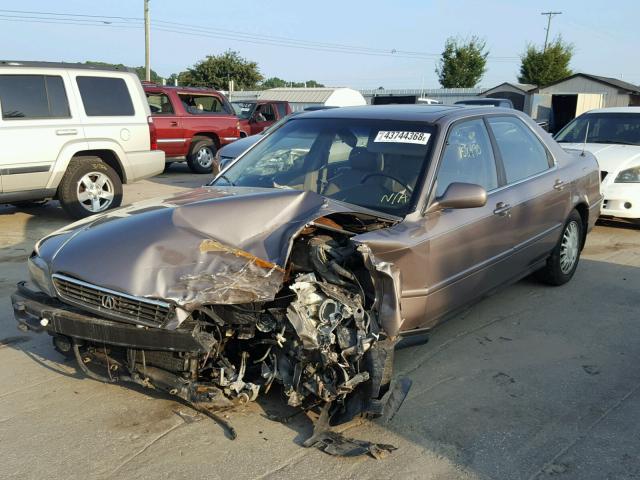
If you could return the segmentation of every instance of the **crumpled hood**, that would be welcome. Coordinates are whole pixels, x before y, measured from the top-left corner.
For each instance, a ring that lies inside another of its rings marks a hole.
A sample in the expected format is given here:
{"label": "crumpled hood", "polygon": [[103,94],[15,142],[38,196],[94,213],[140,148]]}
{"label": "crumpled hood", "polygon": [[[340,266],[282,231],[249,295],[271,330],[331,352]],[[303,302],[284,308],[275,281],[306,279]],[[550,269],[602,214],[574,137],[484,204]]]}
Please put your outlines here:
{"label": "crumpled hood", "polygon": [[39,255],[49,264],[50,272],[67,275],[87,282],[131,295],[172,300],[189,310],[205,303],[242,303],[272,299],[282,285],[286,263],[292,238],[304,225],[320,217],[336,212],[353,212],[372,213],[364,209],[334,201],[311,192],[293,190],[205,187],[167,199],[143,202],[68,226],[43,239],[39,245]]}
{"label": "crumpled hood", "polygon": [[609,144],[588,143],[585,145],[581,143],[561,143],[560,145],[565,149],[571,149],[582,150],[583,148],[587,151],[594,154],[601,170],[611,173],[640,164],[640,146],[629,145]]}

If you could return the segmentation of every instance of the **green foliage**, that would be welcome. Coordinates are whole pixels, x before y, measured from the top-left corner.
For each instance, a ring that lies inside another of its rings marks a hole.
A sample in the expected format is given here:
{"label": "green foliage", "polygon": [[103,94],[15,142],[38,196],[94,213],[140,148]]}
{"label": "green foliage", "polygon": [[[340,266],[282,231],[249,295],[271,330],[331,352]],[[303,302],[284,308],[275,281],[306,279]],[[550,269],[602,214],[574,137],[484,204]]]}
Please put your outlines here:
{"label": "green foliage", "polygon": [[179,74],[178,78],[180,85],[207,87],[217,89],[227,89],[229,84],[229,80],[234,80],[236,89],[247,89],[256,88],[263,78],[256,62],[250,61],[242,57],[235,51],[229,50],[224,53],[219,55],[210,55],[193,66],[186,71]]}
{"label": "green foliage", "polygon": [[521,61],[520,74],[518,78],[519,82],[532,84],[540,86],[544,86],[568,77],[573,74],[569,66],[573,53],[573,45],[564,43],[561,37],[557,37],[553,42],[549,43],[546,49],[538,49],[532,45],[528,45],[526,52],[521,57]]}
{"label": "green foliage", "polygon": [[[127,69],[132,71],[137,74],[141,81],[145,80],[145,66],[135,67],[128,67],[123,64],[114,64],[105,62],[89,61],[85,61],[84,64],[91,65],[99,67],[105,67]],[[152,68],[151,72],[151,81],[157,83],[162,83],[162,79]]]}
{"label": "green foliage", "polygon": [[305,87],[310,88],[315,88],[324,87],[324,85],[319,83],[314,80],[310,80],[306,82],[290,82],[282,79],[278,77],[272,77],[267,79],[261,84],[261,88],[265,89],[276,88],[284,88],[286,87],[301,88]]}
{"label": "green foliage", "polygon": [[451,37],[446,40],[445,47],[436,70],[440,83],[443,88],[471,88],[476,86],[483,76],[486,71],[486,60],[489,53],[485,50],[486,46],[486,42],[475,36],[466,40],[462,40]]}

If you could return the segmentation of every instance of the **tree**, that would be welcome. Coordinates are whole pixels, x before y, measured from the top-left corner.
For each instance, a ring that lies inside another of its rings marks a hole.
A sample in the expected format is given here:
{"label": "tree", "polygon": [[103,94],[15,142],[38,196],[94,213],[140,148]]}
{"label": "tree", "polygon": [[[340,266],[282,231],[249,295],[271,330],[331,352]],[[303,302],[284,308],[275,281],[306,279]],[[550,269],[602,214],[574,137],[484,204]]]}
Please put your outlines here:
{"label": "tree", "polygon": [[517,79],[522,83],[527,83],[539,86],[544,86],[568,77],[573,74],[569,66],[573,53],[573,45],[563,42],[562,37],[558,37],[547,46],[546,50],[537,48],[531,44],[527,46],[527,50],[521,57],[520,75]]}
{"label": "tree", "polygon": [[471,88],[476,86],[486,71],[486,60],[489,53],[485,49],[487,43],[474,35],[470,39],[462,40],[451,37],[446,40],[445,47],[438,65],[436,71],[439,81],[443,88]]}
{"label": "tree", "polygon": [[267,89],[274,88],[284,88],[288,87],[297,88],[317,88],[324,87],[324,85],[314,80],[310,80],[305,82],[290,82],[282,79],[278,77],[272,77],[267,79],[261,84],[261,88]]}
{"label": "tree", "polygon": [[224,53],[219,55],[209,56],[197,63],[186,71],[178,75],[180,85],[199,86],[217,89],[227,89],[230,80],[234,80],[235,87],[239,89],[247,89],[256,88],[259,83],[263,78],[256,62],[250,61],[242,57],[235,51],[229,50]]}
{"label": "tree", "polygon": [[280,88],[287,87],[290,83],[278,77],[270,77],[263,82],[261,86],[263,89]]}

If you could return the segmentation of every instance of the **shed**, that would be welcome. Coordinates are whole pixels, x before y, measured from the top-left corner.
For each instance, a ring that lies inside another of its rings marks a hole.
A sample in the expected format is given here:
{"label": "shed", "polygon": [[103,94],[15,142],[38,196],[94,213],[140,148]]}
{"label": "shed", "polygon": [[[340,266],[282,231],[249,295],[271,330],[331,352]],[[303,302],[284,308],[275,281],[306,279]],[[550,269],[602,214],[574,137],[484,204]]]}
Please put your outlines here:
{"label": "shed", "polygon": [[490,98],[503,98],[511,100],[515,108],[521,111],[527,111],[527,108],[530,95],[528,95],[537,88],[537,85],[505,82],[482,92],[479,96]]}
{"label": "shed", "polygon": [[321,88],[276,88],[263,91],[258,97],[259,100],[284,101],[288,101],[294,111],[300,111],[311,106],[329,106],[338,107],[367,105],[363,96],[359,91],[348,88]]}
{"label": "shed", "polygon": [[574,118],[584,112],[596,108],[640,106],[640,86],[635,85],[619,79],[582,73],[577,73],[569,77],[537,89],[533,95],[531,113],[534,118],[548,117],[553,126],[552,131],[556,132]]}

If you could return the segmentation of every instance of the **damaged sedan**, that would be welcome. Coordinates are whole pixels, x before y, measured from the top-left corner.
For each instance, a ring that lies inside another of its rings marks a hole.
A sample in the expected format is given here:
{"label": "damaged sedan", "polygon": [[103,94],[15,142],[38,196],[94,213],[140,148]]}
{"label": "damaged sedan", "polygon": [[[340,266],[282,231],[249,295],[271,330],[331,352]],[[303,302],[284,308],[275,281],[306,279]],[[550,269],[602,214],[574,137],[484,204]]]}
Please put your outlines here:
{"label": "damaged sedan", "polygon": [[[255,400],[277,385],[290,406],[319,411],[323,426],[339,424],[358,416],[391,418],[408,392],[409,381],[393,382],[393,352],[400,344],[421,343],[434,325],[492,291],[534,272],[547,283],[559,285],[572,279],[587,234],[597,219],[601,201],[597,163],[590,153],[564,151],[526,116],[509,109],[468,109],[440,106],[384,106],[347,108],[307,113],[294,117],[261,140],[204,187],[169,198],[143,202],[72,224],[38,241],[28,261],[31,282],[21,282],[11,301],[20,328],[51,334],[56,350],[75,359],[88,377],[107,382],[132,382],[171,393],[201,410],[214,411]],[[315,432],[311,442],[335,451],[337,438]]]}

